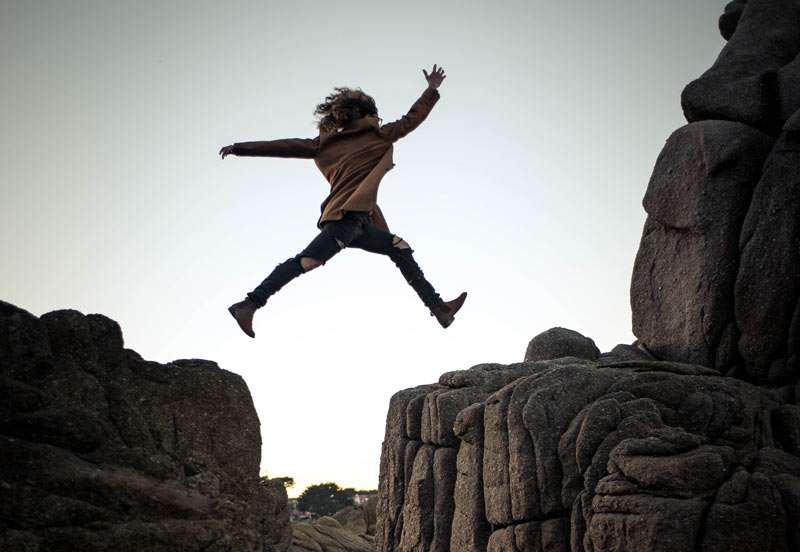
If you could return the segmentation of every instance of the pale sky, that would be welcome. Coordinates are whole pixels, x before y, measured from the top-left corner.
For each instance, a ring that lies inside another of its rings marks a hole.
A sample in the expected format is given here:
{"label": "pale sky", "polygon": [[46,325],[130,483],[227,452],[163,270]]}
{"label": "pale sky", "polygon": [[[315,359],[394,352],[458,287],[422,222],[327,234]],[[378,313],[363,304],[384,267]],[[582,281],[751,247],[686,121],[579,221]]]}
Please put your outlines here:
{"label": "pale sky", "polygon": [[[245,377],[263,425],[262,474],[295,477],[294,496],[313,483],[328,481],[359,488],[375,488],[388,399],[396,390],[435,381],[441,373],[483,363],[520,361],[529,338],[555,325],[571,328],[593,338],[602,351],[632,340],[629,300],[630,275],[645,216],[640,203],[658,153],[669,134],[683,124],[680,90],[712,64],[724,43],[715,25],[726,1],[414,1],[394,2],[44,1],[0,0],[0,259],[0,297],[38,315],[61,307],[105,314],[122,324],[126,345],[148,359],[208,358]],[[299,252],[318,233],[315,224],[329,187],[311,159],[217,157],[218,148],[237,141],[316,136],[312,110],[337,85],[358,87],[374,97],[385,123],[401,117],[427,85],[421,70],[436,63],[446,70],[439,102],[423,125],[395,144],[395,168],[384,178],[378,199],[392,231],[409,241],[424,272],[446,301],[466,289],[468,300],[449,330],[441,329],[389,259],[357,250],[345,250],[323,267],[288,284],[255,316],[255,341],[243,335],[225,309],[258,284],[277,264]]]}

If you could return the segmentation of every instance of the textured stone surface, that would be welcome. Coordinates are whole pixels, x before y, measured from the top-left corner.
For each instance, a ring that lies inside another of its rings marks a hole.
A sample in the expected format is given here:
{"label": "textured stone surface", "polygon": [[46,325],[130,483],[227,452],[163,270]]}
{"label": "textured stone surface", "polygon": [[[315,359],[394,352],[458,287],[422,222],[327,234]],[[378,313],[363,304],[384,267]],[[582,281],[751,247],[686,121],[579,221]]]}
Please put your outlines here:
{"label": "textured stone surface", "polygon": [[727,369],[737,361],[734,292],[738,266],[739,238],[752,193],[759,180],[761,167],[772,146],[772,138],[743,124],[724,121],[704,121],[682,127],[672,134],[658,158],[643,203],[648,215],[633,271],[631,293],[634,333],[656,357]]}
{"label": "textured stone surface", "polygon": [[375,530],[377,497],[373,497],[360,505],[347,507],[335,513],[332,517],[345,529],[357,535],[375,535]]}
{"label": "textured stone surface", "polygon": [[728,16],[721,17],[720,24],[723,35],[731,33],[729,40],[712,67],[683,90],[682,105],[687,120],[691,122],[707,119],[738,121],[774,134],[781,126],[800,106],[800,65],[796,59],[800,49],[800,3],[796,0],[749,0],[742,6],[732,5]]}
{"label": "textured stone surface", "polygon": [[573,330],[559,327],[554,327],[536,336],[528,343],[524,359],[526,361],[548,360],[565,357],[574,357],[594,360],[598,358],[600,351],[592,340]]}
{"label": "textured stone surface", "polygon": [[461,441],[457,454],[456,469],[456,482],[454,492],[454,508],[451,539],[451,549],[467,552],[478,552],[486,549],[491,528],[485,514],[483,487],[483,420],[485,407],[484,403],[476,403],[461,411],[454,425],[454,431]]}
{"label": "textured stone surface", "polygon": [[[688,364],[630,360],[608,365],[573,358],[511,365],[485,365],[443,376],[438,385],[415,390],[437,398],[450,383],[478,389],[490,373],[499,386],[494,392],[484,386],[485,398],[461,409],[452,428],[459,441],[457,448],[425,442],[413,453],[410,479],[398,468],[385,488],[402,488],[404,524],[398,539],[396,531],[385,531],[375,539],[378,551],[483,550],[521,551],[580,550],[594,551],[753,550],[759,533],[772,550],[783,550],[797,540],[796,524],[800,518],[800,459],[795,455],[797,405],[781,403],[769,390],[719,374],[716,370]],[[736,523],[751,523],[742,539],[734,539]],[[450,528],[449,548],[442,545],[445,524]],[[508,378],[497,377],[506,370]]]}
{"label": "textured stone surface", "polygon": [[720,17],[719,22],[719,28],[721,34],[725,40],[729,40],[735,31],[737,27],[745,6],[747,0],[735,0],[726,5],[724,12]]}
{"label": "textured stone surface", "polygon": [[8,303],[0,302],[0,509],[0,549],[40,551],[59,550],[285,550],[289,536],[285,488],[272,482],[259,482],[260,442],[259,422],[247,387],[242,378],[205,360],[180,360],[164,365],[146,361],[133,351],[124,348],[120,326],[104,316],[68,310],[51,312],[39,318]]}
{"label": "textured stone surface", "polygon": [[800,272],[800,142],[800,129],[784,131],[765,164],[762,176],[756,187],[740,238],[741,257],[736,286],[736,321],[741,334],[738,344],[748,377],[757,381],[778,384],[796,380],[800,369]]}
{"label": "textured stone surface", "polygon": [[343,526],[333,517],[324,517],[311,523],[292,523],[292,542],[288,552],[374,552],[374,537],[364,534],[355,534]]}

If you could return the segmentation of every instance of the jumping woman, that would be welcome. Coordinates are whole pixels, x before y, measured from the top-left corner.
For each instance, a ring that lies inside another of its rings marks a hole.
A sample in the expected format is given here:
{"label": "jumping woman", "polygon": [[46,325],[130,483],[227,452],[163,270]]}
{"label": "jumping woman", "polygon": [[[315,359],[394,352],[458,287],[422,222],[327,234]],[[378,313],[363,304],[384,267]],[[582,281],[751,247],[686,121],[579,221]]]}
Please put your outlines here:
{"label": "jumping woman", "polygon": [[319,134],[316,138],[297,138],[235,143],[219,150],[223,159],[228,155],[313,159],[332,189],[321,205],[321,215],[317,222],[319,233],[303,251],[280,264],[243,300],[230,306],[228,310],[246,334],[253,338],[252,321],[255,311],[265,305],[267,299],[294,278],[324,264],[343,248],[352,247],[388,256],[442,327],[447,328],[466,299],[467,293],[462,293],[455,299],[445,302],[426,279],[413,256],[413,251],[407,242],[391,232],[376,202],[380,180],[394,165],[392,158],[394,142],[407,135],[424,121],[440,97],[438,89],[445,77],[443,69],[434,64],[430,75],[423,69],[428,85],[406,115],[394,122],[382,124],[373,98],[358,89],[337,86],[315,109]]}

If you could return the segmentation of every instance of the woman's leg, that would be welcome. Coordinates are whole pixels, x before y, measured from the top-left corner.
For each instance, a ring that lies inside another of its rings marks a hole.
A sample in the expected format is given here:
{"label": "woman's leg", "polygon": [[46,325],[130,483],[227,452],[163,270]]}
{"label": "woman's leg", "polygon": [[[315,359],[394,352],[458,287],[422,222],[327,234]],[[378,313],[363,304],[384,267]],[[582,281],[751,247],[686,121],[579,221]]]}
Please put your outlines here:
{"label": "woman's leg", "polygon": [[361,220],[356,217],[347,216],[341,220],[333,221],[324,224],[321,231],[302,252],[278,265],[273,270],[254,290],[248,293],[246,299],[230,306],[228,310],[245,334],[254,338],[255,334],[252,327],[252,321],[255,311],[266,304],[268,298],[279,290],[290,281],[302,274],[324,264],[337,253],[351,242],[361,231]]}
{"label": "woman's leg", "polygon": [[393,261],[407,281],[427,307],[431,309],[443,303],[442,299],[425,277],[422,271],[413,256],[413,249],[402,238],[368,223],[363,226],[363,232],[349,245],[371,252],[386,255]]}
{"label": "woman's leg", "polygon": [[309,244],[303,251],[276,266],[270,274],[252,291],[246,294],[257,308],[264,306],[268,298],[293,279],[324,264],[360,234],[360,224],[349,216],[344,219],[325,223],[321,231]]}

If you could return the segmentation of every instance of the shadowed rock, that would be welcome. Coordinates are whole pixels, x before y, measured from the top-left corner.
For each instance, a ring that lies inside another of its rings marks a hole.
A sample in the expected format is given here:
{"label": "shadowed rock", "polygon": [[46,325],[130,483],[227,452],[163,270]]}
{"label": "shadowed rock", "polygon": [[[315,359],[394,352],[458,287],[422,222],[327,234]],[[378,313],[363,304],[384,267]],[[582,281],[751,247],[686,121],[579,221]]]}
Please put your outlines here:
{"label": "shadowed rock", "polygon": [[737,325],[741,334],[738,344],[748,378],[773,385],[796,381],[800,368],[800,238],[800,145],[800,112],[786,124],[783,133],[767,159],[759,182],[755,189],[750,207],[740,237],[741,258],[736,283],[735,309]]}
{"label": "shadowed rock", "polygon": [[709,119],[737,121],[773,134],[777,132],[785,121],[800,107],[800,61],[796,58],[800,50],[800,4],[795,0],[749,0],[745,3],[735,2],[720,20],[721,31],[725,34],[731,33],[728,42],[711,68],[684,89],[681,100],[686,119],[691,122]]}
{"label": "shadowed rock", "polygon": [[247,386],[240,377],[204,360],[182,360],[164,365],[146,361],[133,351],[123,348],[122,333],[117,323],[101,315],[85,315],[73,310],[54,311],[39,318],[6,302],[0,302],[0,455],[0,549],[41,551],[52,550],[188,550],[285,550],[289,537],[285,488],[258,480],[261,441],[259,423]]}
{"label": "shadowed rock", "polygon": [[724,121],[705,121],[681,127],[671,135],[658,158],[643,203],[648,215],[633,271],[631,293],[634,333],[656,357],[728,369],[737,361],[734,289],[737,276],[740,234],[753,191],[760,177],[762,165],[772,147],[772,140],[764,134],[743,124]]}

